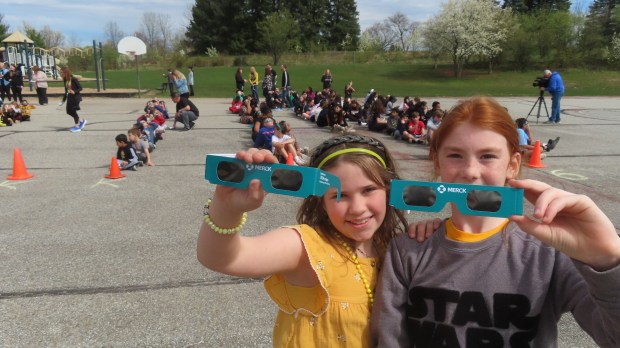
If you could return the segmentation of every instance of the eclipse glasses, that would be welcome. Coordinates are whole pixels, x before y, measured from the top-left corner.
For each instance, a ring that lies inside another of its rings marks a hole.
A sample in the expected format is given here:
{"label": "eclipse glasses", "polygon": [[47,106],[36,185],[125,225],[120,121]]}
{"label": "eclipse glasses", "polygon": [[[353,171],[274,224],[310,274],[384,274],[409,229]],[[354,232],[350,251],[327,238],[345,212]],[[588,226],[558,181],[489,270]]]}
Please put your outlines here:
{"label": "eclipse glasses", "polygon": [[266,192],[307,198],[309,195],[323,196],[331,186],[337,189],[337,200],[340,201],[341,186],[339,178],[325,171],[315,168],[300,166],[293,166],[276,163],[249,164],[244,161],[234,158],[215,155],[207,155],[205,173],[205,179],[214,184],[246,189],[252,179],[258,179]]}
{"label": "eclipse glasses", "polygon": [[512,215],[523,215],[523,205],[524,189],[496,186],[432,182],[399,180],[391,180],[390,204],[398,209],[428,212],[440,212],[448,202],[453,203],[462,214],[471,215],[497,217],[508,217]]}
{"label": "eclipse glasses", "polygon": [[[453,203],[462,214],[479,216],[502,217],[508,217],[512,215],[522,215],[524,190],[517,188],[494,186],[400,180],[391,180],[389,204],[398,209],[428,212],[440,212],[448,202]],[[258,179],[266,192],[307,198],[309,195],[323,196],[331,186],[338,190],[337,200],[340,201],[341,185],[339,178],[332,174],[316,168],[267,163],[249,164],[244,161],[230,157],[214,155],[207,155],[205,173],[205,179],[214,184],[239,188],[247,188],[251,179]]]}

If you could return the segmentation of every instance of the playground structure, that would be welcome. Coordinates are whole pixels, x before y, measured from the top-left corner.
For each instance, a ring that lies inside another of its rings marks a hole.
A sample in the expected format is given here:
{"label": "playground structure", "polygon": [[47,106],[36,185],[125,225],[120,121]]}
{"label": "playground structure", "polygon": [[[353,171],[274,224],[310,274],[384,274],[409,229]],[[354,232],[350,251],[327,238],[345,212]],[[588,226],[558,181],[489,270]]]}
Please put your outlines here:
{"label": "playground structure", "polygon": [[[100,81],[104,90],[106,90],[105,79],[105,74],[103,60],[103,49],[101,41],[99,44],[99,51],[97,51],[97,46],[95,40],[93,40],[93,46],[84,48],[66,48],[54,47],[50,49],[46,49],[34,46],[34,42],[19,31],[15,31],[2,41],[3,47],[0,47],[0,62],[4,61],[8,63],[17,65],[21,64],[22,73],[27,79],[31,74],[31,67],[37,65],[47,75],[48,79],[57,80],[60,78],[58,66],[62,59],[66,60],[67,56],[79,56],[83,58],[89,56],[93,56],[94,61],[97,89],[98,93],[100,90]],[[32,84],[29,89],[32,91]]]}
{"label": "playground structure", "polygon": [[57,59],[50,51],[34,46],[34,42],[19,31],[16,31],[1,41],[3,45],[2,55],[4,61],[10,64],[22,64],[24,76],[29,76],[30,70],[32,66],[36,65],[47,74],[48,78],[58,79]]}

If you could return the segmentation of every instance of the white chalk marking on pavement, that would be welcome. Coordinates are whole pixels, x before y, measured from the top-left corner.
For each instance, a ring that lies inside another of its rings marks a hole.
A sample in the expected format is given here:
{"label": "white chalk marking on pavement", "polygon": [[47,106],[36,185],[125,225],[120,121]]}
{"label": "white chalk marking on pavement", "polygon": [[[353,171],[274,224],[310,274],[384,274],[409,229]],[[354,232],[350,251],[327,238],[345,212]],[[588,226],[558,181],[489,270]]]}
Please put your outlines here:
{"label": "white chalk marking on pavement", "polygon": [[[118,185],[112,184],[112,180],[108,180],[108,179],[103,178],[97,183],[90,187],[93,188],[94,188],[100,185],[105,185],[110,186],[116,188],[118,188]],[[114,181],[118,180],[120,179],[114,179]],[[121,179],[122,181],[122,178]]]}
{"label": "white chalk marking on pavement", "polygon": [[23,184],[26,182],[22,181],[20,182],[18,181],[5,181],[1,183],[0,182],[0,187],[6,188],[9,189],[16,190],[16,187],[12,186],[14,185]]}
{"label": "white chalk marking on pavement", "polygon": [[551,174],[560,178],[572,181],[584,181],[589,179],[585,176],[578,174],[565,172],[564,170],[558,169],[559,170],[554,170],[550,172]]}

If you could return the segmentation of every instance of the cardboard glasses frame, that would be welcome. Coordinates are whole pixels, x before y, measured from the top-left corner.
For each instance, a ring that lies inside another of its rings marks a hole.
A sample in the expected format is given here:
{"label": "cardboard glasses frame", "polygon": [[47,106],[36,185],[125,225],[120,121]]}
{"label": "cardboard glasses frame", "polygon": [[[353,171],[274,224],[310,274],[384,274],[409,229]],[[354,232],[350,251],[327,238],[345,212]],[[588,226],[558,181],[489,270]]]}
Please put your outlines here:
{"label": "cardboard glasses frame", "polygon": [[524,190],[519,188],[495,186],[433,182],[398,180],[392,180],[390,192],[390,204],[398,209],[428,212],[440,212],[447,203],[452,202],[462,214],[479,216],[500,217],[508,217],[512,215],[523,215],[523,204]]}
{"label": "cardboard glasses frame", "polygon": [[276,163],[267,163],[249,164],[244,161],[231,157],[216,155],[206,155],[205,179],[213,184],[233,187],[242,189],[247,188],[251,180],[258,179],[266,192],[306,198],[311,195],[323,196],[331,186],[337,189],[337,200],[340,201],[341,189],[341,184],[338,177],[325,171],[315,168],[300,166],[293,166]]}

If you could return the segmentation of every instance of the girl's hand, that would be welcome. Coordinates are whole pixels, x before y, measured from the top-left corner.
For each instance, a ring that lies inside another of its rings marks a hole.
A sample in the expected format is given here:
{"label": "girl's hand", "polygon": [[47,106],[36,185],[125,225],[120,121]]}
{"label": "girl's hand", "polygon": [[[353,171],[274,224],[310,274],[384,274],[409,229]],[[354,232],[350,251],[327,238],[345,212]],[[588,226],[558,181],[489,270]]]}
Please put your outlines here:
{"label": "girl's hand", "polygon": [[407,231],[408,234],[411,239],[416,239],[420,243],[424,242],[427,239],[438,229],[442,220],[438,218],[435,219],[427,220],[416,223],[409,224]]}
{"label": "girl's hand", "polygon": [[[248,189],[239,189],[231,187],[219,185],[216,188],[212,204],[210,210],[215,216],[222,215],[233,217],[242,213],[254,210],[260,207],[267,193],[263,190],[259,180],[255,179],[249,183]],[[252,148],[246,151],[240,151],[236,153],[236,158],[244,161],[247,163],[278,163],[277,158],[269,151]]]}
{"label": "girl's hand", "polygon": [[601,271],[608,270],[620,264],[620,238],[617,234],[614,226],[607,216],[603,213],[589,197],[568,192],[552,187],[545,183],[533,180],[510,180],[509,183],[512,187],[525,189],[525,196],[527,200],[534,204],[534,213],[532,218],[524,216],[511,216],[511,220],[517,223],[522,230],[564,253],[570,257],[589,265],[596,270]]}

